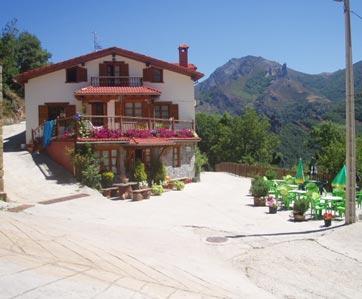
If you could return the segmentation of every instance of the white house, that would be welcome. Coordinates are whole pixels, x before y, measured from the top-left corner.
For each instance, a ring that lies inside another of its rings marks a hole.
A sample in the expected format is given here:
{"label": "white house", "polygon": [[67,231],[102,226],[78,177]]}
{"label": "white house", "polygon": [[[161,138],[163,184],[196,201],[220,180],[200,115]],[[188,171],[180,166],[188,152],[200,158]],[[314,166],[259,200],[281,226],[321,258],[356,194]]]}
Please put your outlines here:
{"label": "white house", "polygon": [[[42,135],[44,122],[56,119],[56,132],[53,137],[53,141],[47,149],[49,154],[57,161],[70,170],[72,168],[64,154],[64,146],[71,147],[81,143],[92,143],[102,162],[102,168],[112,170],[118,174],[125,173],[128,165],[138,158],[149,164],[152,157],[159,156],[166,165],[170,176],[183,176],[192,177],[193,173],[194,150],[198,140],[197,135],[192,136],[183,129],[194,130],[195,112],[194,82],[203,77],[194,65],[188,63],[188,46],[183,44],[179,46],[179,63],[171,63],[116,47],[109,48],[25,72],[17,76],[15,80],[24,85],[25,91],[26,123],[26,143],[30,146],[36,144]],[[79,113],[89,124],[93,130],[91,135],[82,137],[73,117]],[[105,138],[95,132],[102,129],[107,133]]]}

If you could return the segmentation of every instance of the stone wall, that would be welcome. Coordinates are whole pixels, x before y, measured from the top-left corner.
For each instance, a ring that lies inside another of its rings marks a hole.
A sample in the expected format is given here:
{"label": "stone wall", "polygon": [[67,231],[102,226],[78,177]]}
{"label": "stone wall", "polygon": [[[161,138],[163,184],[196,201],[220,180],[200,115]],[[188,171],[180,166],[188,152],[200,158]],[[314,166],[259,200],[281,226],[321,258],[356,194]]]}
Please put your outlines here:
{"label": "stone wall", "polygon": [[193,144],[180,145],[180,155],[181,163],[180,167],[173,167],[173,152],[171,147],[162,155],[162,161],[167,171],[167,175],[172,178],[177,178],[184,177],[193,178],[195,175],[195,151],[197,145]]}

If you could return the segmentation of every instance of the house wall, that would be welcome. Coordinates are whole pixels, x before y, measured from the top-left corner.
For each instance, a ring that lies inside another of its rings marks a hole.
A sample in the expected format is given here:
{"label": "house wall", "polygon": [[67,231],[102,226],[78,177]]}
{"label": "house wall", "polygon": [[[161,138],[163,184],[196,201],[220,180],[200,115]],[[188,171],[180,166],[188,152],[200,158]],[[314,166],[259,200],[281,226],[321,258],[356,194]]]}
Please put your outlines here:
{"label": "house wall", "polygon": [[180,167],[173,167],[173,158],[172,147],[167,152],[163,154],[161,159],[167,171],[167,175],[171,178],[179,178],[184,177],[193,178],[195,175],[195,158],[196,144],[189,144],[185,145],[180,145],[180,153],[181,163]]}
{"label": "house wall", "polygon": [[48,155],[56,162],[62,166],[68,171],[73,174],[73,164],[71,158],[69,154],[69,150],[74,150],[74,142],[70,141],[52,141],[46,150]]}
{"label": "house wall", "polygon": [[[84,63],[87,70],[88,82],[74,83],[65,83],[66,77],[66,70],[64,69],[31,79],[25,85],[25,105],[27,118],[26,123],[26,144],[31,143],[31,130],[38,127],[38,106],[51,102],[67,102],[76,106],[77,112],[82,112],[82,107],[81,102],[75,99],[74,92],[83,87],[90,85],[91,77],[99,75],[99,63],[112,60],[112,56],[110,55]],[[163,75],[164,83],[158,83],[144,82],[144,86],[156,88],[162,92],[159,101],[170,101],[179,104],[179,119],[193,121],[195,117],[195,107],[194,84],[191,78],[188,76],[166,70],[164,70]],[[142,77],[145,64],[131,59],[121,57],[117,55],[116,60],[125,62],[129,64],[129,76]],[[114,102],[109,102],[107,108],[109,114],[114,113]],[[87,106],[87,114],[89,110]]]}

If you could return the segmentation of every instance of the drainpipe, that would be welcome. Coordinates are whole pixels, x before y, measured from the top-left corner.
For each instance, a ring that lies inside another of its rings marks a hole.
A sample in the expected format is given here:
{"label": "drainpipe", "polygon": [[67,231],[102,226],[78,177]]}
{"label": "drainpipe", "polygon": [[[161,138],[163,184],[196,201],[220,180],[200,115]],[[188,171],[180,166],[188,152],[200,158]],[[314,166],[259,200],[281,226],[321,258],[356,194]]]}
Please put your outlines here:
{"label": "drainpipe", "polygon": [[3,98],[2,71],[2,65],[0,65],[0,200],[6,201],[6,194],[4,191],[4,177],[3,158],[3,131],[2,127],[3,123]]}

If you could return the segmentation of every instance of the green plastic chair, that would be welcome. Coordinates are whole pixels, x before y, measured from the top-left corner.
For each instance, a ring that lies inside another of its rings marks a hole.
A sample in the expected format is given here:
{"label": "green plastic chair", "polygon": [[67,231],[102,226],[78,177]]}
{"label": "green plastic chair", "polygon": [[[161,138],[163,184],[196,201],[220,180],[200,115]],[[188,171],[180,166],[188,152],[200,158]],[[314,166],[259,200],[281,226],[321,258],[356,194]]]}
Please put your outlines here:
{"label": "green plastic chair", "polygon": [[324,212],[327,208],[327,207],[325,202],[321,200],[319,192],[307,192],[307,197],[309,200],[311,204],[311,215],[316,219],[320,219],[322,218],[323,210]]}
{"label": "green plastic chair", "polygon": [[361,192],[357,192],[356,195],[357,196],[356,199],[357,206],[360,208],[362,207],[362,192],[360,191]]}

